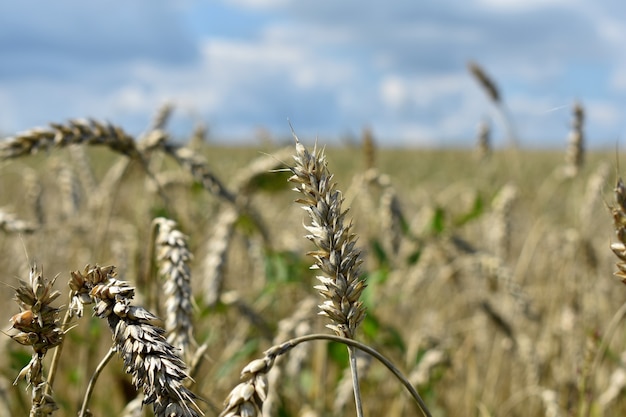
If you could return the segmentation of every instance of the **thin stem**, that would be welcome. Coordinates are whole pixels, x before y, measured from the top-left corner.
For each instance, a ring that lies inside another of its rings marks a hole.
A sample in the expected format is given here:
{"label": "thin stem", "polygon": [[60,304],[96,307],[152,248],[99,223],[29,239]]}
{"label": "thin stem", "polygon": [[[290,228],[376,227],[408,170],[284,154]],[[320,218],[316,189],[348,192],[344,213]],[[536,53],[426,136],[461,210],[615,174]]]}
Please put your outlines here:
{"label": "thin stem", "polygon": [[148,241],[148,252],[146,256],[144,272],[144,292],[146,295],[146,308],[150,311],[156,312],[156,316],[160,314],[156,301],[157,297],[156,295],[157,287],[155,284],[155,260],[154,262],[156,244],[155,242],[159,226],[157,219],[153,219],[151,226],[150,235]]}
{"label": "thin stem", "polygon": [[381,354],[372,348],[358,341],[331,334],[310,334],[289,340],[279,345],[274,346],[265,352],[268,357],[272,355],[276,357],[282,355],[301,343],[316,340],[327,340],[343,344],[360,350],[368,354],[376,359],[384,365],[402,384],[405,387],[416,402],[423,417],[433,417],[417,391],[408,380],[393,364],[393,363]]}
{"label": "thin stem", "polygon": [[[55,348],[47,378],[46,394],[49,395],[52,393],[52,389],[59,363],[62,350],[64,343],[64,337],[62,342]],[[69,324],[71,317],[71,313],[68,307],[64,316],[63,321],[61,325],[61,330],[65,333]],[[69,299],[71,303],[74,292],[70,290]]]}
{"label": "thin stem", "polygon": [[354,392],[355,402],[357,417],[363,417],[362,403],[361,396],[358,374],[357,362],[356,353],[356,348],[348,345],[348,349],[352,379],[352,383]]}
{"label": "thin stem", "polygon": [[106,355],[97,367],[89,382],[78,417],[84,417],[87,410],[88,403],[96,383],[97,379],[104,368],[108,363],[117,350],[113,347],[111,347]]}
{"label": "thin stem", "polygon": [[603,358],[607,348],[613,337],[618,325],[622,319],[626,316],[626,303],[624,303],[616,313],[615,313],[608,326],[604,336],[601,341],[601,343],[597,350],[589,375],[593,375],[593,374],[599,365],[602,358]]}

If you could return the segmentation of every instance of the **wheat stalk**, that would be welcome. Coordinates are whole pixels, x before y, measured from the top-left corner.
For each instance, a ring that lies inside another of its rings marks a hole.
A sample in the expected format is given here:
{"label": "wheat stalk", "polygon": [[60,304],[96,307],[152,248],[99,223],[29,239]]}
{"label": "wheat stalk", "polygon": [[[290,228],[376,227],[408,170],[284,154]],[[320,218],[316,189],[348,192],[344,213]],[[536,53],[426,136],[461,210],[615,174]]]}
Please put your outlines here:
{"label": "wheat stalk", "polygon": [[488,122],[483,120],[483,121],[479,123],[477,130],[476,153],[479,160],[485,160],[492,154],[491,133],[491,128]]}

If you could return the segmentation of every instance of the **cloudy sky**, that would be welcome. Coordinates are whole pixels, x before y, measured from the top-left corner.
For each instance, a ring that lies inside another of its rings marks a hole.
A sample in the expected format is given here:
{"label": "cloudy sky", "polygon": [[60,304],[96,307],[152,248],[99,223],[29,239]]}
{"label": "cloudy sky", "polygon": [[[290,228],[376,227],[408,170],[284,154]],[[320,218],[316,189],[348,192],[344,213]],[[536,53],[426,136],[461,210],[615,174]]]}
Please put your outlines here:
{"label": "cloudy sky", "polygon": [[473,146],[477,123],[483,119],[491,121],[495,144],[505,142],[501,118],[465,67],[469,59],[480,63],[498,84],[520,140],[524,145],[561,147],[565,143],[571,121],[571,105],[580,99],[587,114],[585,128],[590,146],[614,147],[626,134],[626,3],[619,0],[314,0],[161,0],[103,1],[56,0],[52,2],[0,2],[0,132],[6,135],[67,118],[90,117],[111,121],[136,134],[146,127],[159,105],[170,101],[176,108],[171,129],[183,136],[199,121],[207,123],[214,140],[254,141],[262,129],[277,137],[289,136],[289,119],[300,138],[316,138],[328,143],[349,135],[357,138],[364,127],[369,126],[380,144],[427,146]]}

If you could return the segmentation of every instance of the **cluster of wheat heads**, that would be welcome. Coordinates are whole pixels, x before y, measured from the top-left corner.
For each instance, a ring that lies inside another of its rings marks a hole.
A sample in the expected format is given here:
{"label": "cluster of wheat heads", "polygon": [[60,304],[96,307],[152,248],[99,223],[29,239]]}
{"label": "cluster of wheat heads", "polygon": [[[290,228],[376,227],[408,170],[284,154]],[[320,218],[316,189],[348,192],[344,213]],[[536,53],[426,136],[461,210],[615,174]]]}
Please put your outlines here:
{"label": "cluster of wheat heads", "polygon": [[[120,415],[140,416],[150,411],[156,416],[195,416],[220,412],[218,395],[228,387],[219,376],[267,342],[264,358],[253,361],[242,370],[242,381],[228,396],[220,415],[271,415],[263,404],[272,391],[278,408],[284,413],[295,404],[283,404],[280,387],[269,387],[266,375],[279,357],[298,356],[296,347],[320,340],[348,347],[357,415],[364,415],[356,359],[368,355],[381,362],[413,398],[422,415],[431,415],[414,387],[389,360],[368,345],[356,340],[356,329],[366,316],[361,295],[366,286],[360,267],[363,262],[340,193],[336,190],[323,153],[316,149],[310,153],[296,140],[295,165],[289,170],[311,219],[307,236],[318,248],[313,254],[320,284],[316,288],[322,297],[320,312],[331,320],[332,334],[298,331],[279,339],[269,318],[258,311],[263,308],[236,284],[224,280],[228,268],[238,267],[237,274],[256,273],[258,279],[247,279],[250,288],[259,290],[261,300],[276,291],[264,276],[273,256],[279,262],[284,256],[272,246],[273,236],[255,198],[256,191],[275,188],[271,175],[287,183],[275,170],[292,150],[280,150],[244,167],[228,183],[222,180],[199,153],[187,146],[174,143],[164,129],[169,113],[163,110],[143,136],[134,139],[118,127],[89,120],[76,120],[20,134],[0,144],[3,169],[30,172],[29,185],[34,191],[15,203],[29,203],[20,213],[31,222],[6,215],[2,245],[17,256],[22,245],[22,258],[34,257],[48,269],[72,270],[49,279],[40,268],[32,266],[29,279],[11,285],[11,276],[21,276],[19,262],[5,261],[8,288],[14,288],[17,314],[13,315],[4,349],[10,353],[5,372],[20,366],[12,393],[2,404],[11,415]],[[52,178],[39,177],[41,166],[49,164],[59,167],[58,188],[48,191]],[[105,154],[86,152],[85,145],[106,145],[113,153]],[[192,253],[200,248],[206,260],[196,270]],[[204,204],[205,217],[198,223],[195,204]],[[32,355],[25,361],[19,344],[30,347]],[[304,285],[300,287],[303,306],[310,298]],[[24,384],[31,390],[30,399],[21,394]],[[316,322],[314,313],[298,322]],[[188,176],[170,174],[176,167]],[[243,246],[243,256],[232,248],[236,245]],[[203,242],[201,229],[212,237]],[[196,186],[207,191],[200,199]],[[92,263],[81,270],[72,266]],[[110,336],[100,330],[104,322]],[[116,265],[102,266],[90,262]]]}

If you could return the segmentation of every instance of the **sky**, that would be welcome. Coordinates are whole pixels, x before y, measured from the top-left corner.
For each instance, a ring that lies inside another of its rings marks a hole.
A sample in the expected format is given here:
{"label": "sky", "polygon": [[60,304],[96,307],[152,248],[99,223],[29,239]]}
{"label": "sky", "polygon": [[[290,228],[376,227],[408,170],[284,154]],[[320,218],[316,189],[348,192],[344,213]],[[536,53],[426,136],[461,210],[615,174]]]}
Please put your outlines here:
{"label": "sky", "polygon": [[241,0],[89,0],[57,0],[53,2],[0,2],[0,132],[4,136],[72,118],[93,118],[117,124],[135,136],[145,130],[161,105],[171,103],[175,109],[169,126],[175,135],[187,136],[198,122],[208,125],[210,140],[232,143],[254,143],[262,136],[289,138],[291,125],[300,139],[328,143],[359,139],[363,129],[369,128],[380,146],[473,147],[481,120],[491,124],[494,147],[506,143],[506,130],[500,113],[467,70],[467,61],[476,61],[496,83],[519,142],[525,147],[565,147],[572,122],[572,107],[577,100],[585,109],[586,146],[612,148],[625,138],[626,125],[626,2],[619,0]]}

